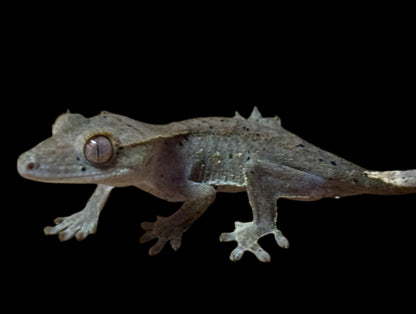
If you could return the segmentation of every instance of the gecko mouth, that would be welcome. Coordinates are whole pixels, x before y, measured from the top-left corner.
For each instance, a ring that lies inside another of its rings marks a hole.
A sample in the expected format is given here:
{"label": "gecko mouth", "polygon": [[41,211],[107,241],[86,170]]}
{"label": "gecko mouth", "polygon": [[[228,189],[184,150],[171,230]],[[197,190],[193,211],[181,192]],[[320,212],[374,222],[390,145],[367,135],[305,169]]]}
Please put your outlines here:
{"label": "gecko mouth", "polygon": [[18,158],[17,167],[18,173],[23,177],[30,180],[49,183],[98,183],[108,178],[113,178],[127,173],[128,169],[107,170],[101,169],[97,170],[97,169],[88,168],[84,166],[75,166],[70,169],[61,169],[57,166],[51,167],[44,165],[46,164],[39,163],[33,155],[24,153]]}

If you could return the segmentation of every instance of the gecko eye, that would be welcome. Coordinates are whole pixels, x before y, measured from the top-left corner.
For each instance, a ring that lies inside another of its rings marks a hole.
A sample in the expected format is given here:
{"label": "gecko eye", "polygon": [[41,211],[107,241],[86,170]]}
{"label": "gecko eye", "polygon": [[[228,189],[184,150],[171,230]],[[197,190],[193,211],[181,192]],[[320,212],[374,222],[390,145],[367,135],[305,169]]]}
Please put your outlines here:
{"label": "gecko eye", "polygon": [[94,164],[100,165],[105,163],[112,159],[113,153],[113,147],[111,142],[108,137],[102,135],[98,135],[93,137],[88,140],[84,147],[84,155],[86,160]]}

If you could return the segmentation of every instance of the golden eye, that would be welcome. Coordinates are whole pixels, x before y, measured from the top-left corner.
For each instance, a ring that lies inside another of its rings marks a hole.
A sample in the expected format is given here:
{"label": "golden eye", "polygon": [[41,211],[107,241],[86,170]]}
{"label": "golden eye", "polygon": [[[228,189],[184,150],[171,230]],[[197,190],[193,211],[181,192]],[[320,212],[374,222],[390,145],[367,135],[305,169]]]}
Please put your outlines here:
{"label": "golden eye", "polygon": [[107,137],[103,135],[98,135],[93,137],[88,140],[84,147],[84,156],[87,161],[98,165],[104,164],[111,160],[113,153],[113,146],[111,140]]}

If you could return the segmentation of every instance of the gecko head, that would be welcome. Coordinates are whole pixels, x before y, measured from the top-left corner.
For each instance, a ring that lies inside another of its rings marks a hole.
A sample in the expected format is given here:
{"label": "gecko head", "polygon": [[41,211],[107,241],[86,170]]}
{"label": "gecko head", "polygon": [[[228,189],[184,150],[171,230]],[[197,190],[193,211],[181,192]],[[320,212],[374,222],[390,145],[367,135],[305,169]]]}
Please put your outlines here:
{"label": "gecko head", "polygon": [[131,185],[126,177],[132,175],[147,151],[145,145],[133,145],[124,141],[126,137],[119,116],[104,112],[99,115],[91,118],[86,118],[79,114],[66,113],[58,117],[52,128],[52,136],[18,157],[17,168],[21,176],[35,181],[59,183],[101,183],[116,186]]}

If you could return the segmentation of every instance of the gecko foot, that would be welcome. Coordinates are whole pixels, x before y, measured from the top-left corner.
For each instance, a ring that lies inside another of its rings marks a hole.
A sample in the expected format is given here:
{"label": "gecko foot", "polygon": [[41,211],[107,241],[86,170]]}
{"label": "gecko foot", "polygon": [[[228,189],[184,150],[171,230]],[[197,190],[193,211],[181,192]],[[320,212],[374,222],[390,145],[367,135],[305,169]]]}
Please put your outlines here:
{"label": "gecko foot", "polygon": [[59,234],[60,241],[66,241],[70,239],[75,236],[78,241],[85,239],[89,234],[93,234],[96,232],[98,221],[98,216],[93,216],[88,212],[81,211],[79,212],[67,217],[59,217],[54,220],[55,226],[48,226],[44,228],[44,233],[47,235],[54,235]]}
{"label": "gecko foot", "polygon": [[255,255],[259,261],[264,262],[270,262],[270,255],[259,245],[257,241],[262,237],[268,234],[274,234],[276,241],[278,245],[284,248],[288,248],[289,246],[288,240],[285,238],[281,232],[275,228],[269,231],[265,231],[264,228],[253,222],[235,222],[235,230],[230,233],[222,233],[220,237],[220,242],[236,241],[239,245],[230,253],[230,259],[235,262],[242,258],[245,251],[249,251]]}
{"label": "gecko foot", "polygon": [[180,245],[181,245],[182,235],[188,228],[185,224],[175,224],[175,221],[169,217],[160,217],[158,216],[156,222],[142,222],[141,227],[145,230],[145,234],[142,235],[140,239],[140,243],[145,243],[157,238],[157,242],[149,249],[149,255],[153,256],[161,252],[167,242],[170,242],[171,246],[175,251],[179,249]]}

